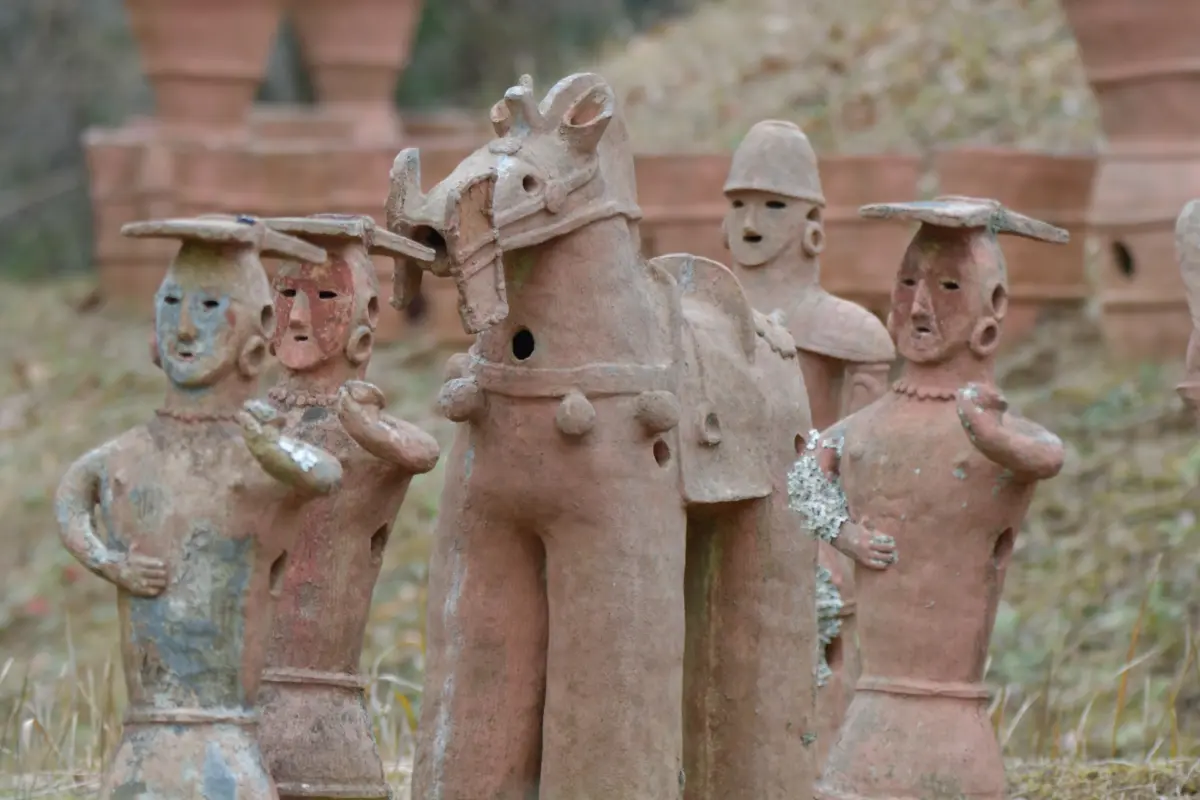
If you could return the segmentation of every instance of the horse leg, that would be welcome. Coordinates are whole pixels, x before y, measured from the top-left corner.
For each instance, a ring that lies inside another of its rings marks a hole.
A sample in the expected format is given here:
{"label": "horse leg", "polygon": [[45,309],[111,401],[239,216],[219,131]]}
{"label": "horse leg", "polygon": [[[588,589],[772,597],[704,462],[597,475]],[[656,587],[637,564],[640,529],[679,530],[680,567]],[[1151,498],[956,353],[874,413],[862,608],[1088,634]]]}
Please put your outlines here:
{"label": "horse leg", "polygon": [[561,518],[547,540],[547,587],[550,621],[541,795],[544,800],[615,800],[619,798],[679,798],[682,794],[682,726],[681,703],[684,632],[683,584],[686,520],[674,472],[663,468],[658,475],[636,475],[602,487],[569,518]]}
{"label": "horse leg", "polygon": [[473,497],[464,468],[464,443],[456,441],[442,496],[435,547],[430,566],[427,617],[427,667],[413,778],[412,800],[525,800],[537,797],[545,671],[547,624],[543,581],[544,551],[539,539],[488,519],[486,498]]}
{"label": "horse leg", "polygon": [[688,565],[688,722],[687,800],[723,800],[730,797],[753,797],[757,800],[785,800],[810,796],[815,776],[815,676],[817,645],[815,594],[817,543],[802,530],[782,491],[772,497],[695,510],[690,518]]}

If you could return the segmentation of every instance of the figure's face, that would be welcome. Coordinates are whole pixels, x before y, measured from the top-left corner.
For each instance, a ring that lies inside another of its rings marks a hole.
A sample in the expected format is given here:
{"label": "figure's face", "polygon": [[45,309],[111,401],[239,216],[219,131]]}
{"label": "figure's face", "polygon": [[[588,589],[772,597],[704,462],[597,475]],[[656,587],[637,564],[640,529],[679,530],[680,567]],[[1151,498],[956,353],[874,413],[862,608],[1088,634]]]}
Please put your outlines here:
{"label": "figure's face", "polygon": [[160,287],[156,297],[156,315],[155,326],[158,354],[163,370],[174,385],[185,388],[200,388],[213,385],[236,367],[239,352],[250,311],[231,297],[227,290],[215,285],[190,285],[169,275]]}
{"label": "figure's face", "polygon": [[355,301],[352,271],[343,258],[332,255],[330,261],[323,264],[289,264],[283,267],[274,283],[274,296],[277,324],[273,340],[276,357],[288,369],[294,371],[310,370],[341,354],[346,346],[350,335]]}
{"label": "figure's face", "polygon": [[918,363],[935,364],[947,361],[969,347],[973,331],[984,310],[973,257],[978,257],[963,240],[941,242],[933,240],[919,244],[915,242],[906,253],[892,295],[891,324],[898,352],[907,360]]}
{"label": "figure's face", "polygon": [[757,191],[737,191],[728,193],[730,205],[725,218],[725,227],[732,256],[739,265],[750,267],[763,265],[775,258],[790,244],[802,237],[809,214],[815,208],[812,204],[779,195]]}

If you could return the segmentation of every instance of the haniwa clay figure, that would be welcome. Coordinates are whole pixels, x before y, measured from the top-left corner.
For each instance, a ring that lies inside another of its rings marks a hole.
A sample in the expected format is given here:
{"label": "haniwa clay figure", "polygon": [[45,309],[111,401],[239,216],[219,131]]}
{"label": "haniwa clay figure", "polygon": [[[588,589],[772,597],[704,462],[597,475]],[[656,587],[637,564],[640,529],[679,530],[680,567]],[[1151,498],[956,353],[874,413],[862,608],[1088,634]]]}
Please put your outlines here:
{"label": "haniwa clay figure", "polygon": [[[420,190],[416,150],[402,151],[393,167],[388,226],[438,250],[431,271],[455,278],[465,330],[480,333],[469,354],[454,358],[439,400],[447,417],[460,423],[449,459],[429,579],[427,669],[413,784],[414,798],[452,800],[548,798],[796,798],[810,791],[813,780],[816,546],[787,504],[785,478],[809,412],[794,343],[783,328],[753,310],[735,276],[721,264],[685,255],[641,259],[632,153],[612,88],[596,74],[563,78],[538,104],[527,76],[491,112],[498,138],[471,155],[426,196]],[[425,267],[412,261],[397,276],[400,305],[412,297]]]}
{"label": "haniwa clay figure", "polygon": [[[841,418],[874,401],[888,389],[887,375],[895,356],[893,343],[880,319],[861,306],[831,295],[821,287],[819,257],[826,239],[821,215],[825,207],[816,154],[804,133],[792,122],[768,120],[753,125],[734,153],[724,192],[730,203],[723,225],[735,272],[756,309],[774,314],[786,325],[796,343],[799,362],[809,394],[814,426],[822,431]],[[819,543],[818,610],[823,647],[818,684],[818,765],[835,738],[858,677],[852,562],[826,542]]]}
{"label": "haniwa clay figure", "polygon": [[323,262],[323,250],[248,220],[201,218],[129,223],[121,231],[128,236],[178,239],[183,242],[157,293],[154,356],[170,381],[165,401],[155,418],[86,454],[70,467],[59,486],[56,508],[64,544],[89,570],[117,585],[123,661],[129,705],[121,741],[100,790],[104,798],[277,798],[254,736],[255,704],[273,603],[287,568],[293,514],[305,501],[334,490],[341,480],[341,466],[333,455],[280,433],[279,418],[267,404],[252,400],[274,322],[269,285],[258,254]]}
{"label": "haniwa clay figure", "polygon": [[378,388],[364,382],[379,312],[379,289],[371,255],[432,259],[433,252],[393,233],[376,229],[369,217],[322,216],[265,220],[272,229],[315,243],[329,253],[328,261],[285,262],[274,281],[277,325],[271,347],[284,369],[279,382],[268,395],[285,422],[284,433],[338,456],[344,472],[340,490],[306,505],[276,609],[260,697],[263,718],[258,737],[281,797],[381,798],[390,796],[365,703],[359,664],[368,612],[389,533],[413,475],[431,471],[440,455],[437,441],[417,427],[383,413],[384,398]]}
{"label": "haniwa clay figure", "polygon": [[899,268],[888,325],[902,360],[902,373],[888,394],[812,440],[788,479],[794,502],[814,532],[855,560],[862,672],[842,728],[824,766],[815,796],[824,800],[947,800],[964,797],[1003,800],[1006,786],[1000,750],[987,714],[983,671],[998,601],[1015,537],[1038,482],[1057,475],[1063,460],[1063,444],[1050,432],[1010,411],[995,385],[993,360],[1007,306],[1005,267],[996,234],[1011,233],[1052,242],[1066,242],[1067,232],[1012,212],[992,200],[944,196],[933,201],[864,206],[862,216],[921,222]]}
{"label": "haniwa clay figure", "polygon": [[1193,200],[1185,205],[1177,220],[1176,229],[1176,248],[1182,276],[1184,281],[1190,313],[1193,321],[1193,330],[1190,336],[1185,363],[1185,379],[1177,388],[1178,393],[1193,412],[1200,416],[1200,200]]}

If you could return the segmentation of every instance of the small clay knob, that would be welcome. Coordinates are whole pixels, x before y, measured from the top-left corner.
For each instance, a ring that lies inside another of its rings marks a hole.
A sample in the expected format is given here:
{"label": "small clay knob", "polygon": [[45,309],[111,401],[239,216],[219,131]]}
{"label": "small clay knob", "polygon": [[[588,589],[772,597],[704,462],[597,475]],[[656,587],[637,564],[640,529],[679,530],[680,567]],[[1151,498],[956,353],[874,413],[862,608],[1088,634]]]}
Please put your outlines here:
{"label": "small clay knob", "polygon": [[486,407],[486,396],[473,377],[452,379],[444,384],[438,396],[438,406],[442,414],[451,421],[458,423],[479,419]]}
{"label": "small clay knob", "polygon": [[584,395],[577,391],[572,391],[563,398],[556,412],[556,423],[558,428],[563,434],[573,437],[580,437],[591,431],[594,426],[596,415],[594,407]]}
{"label": "small clay knob", "polygon": [[469,373],[470,361],[469,353],[461,352],[451,355],[444,366],[443,380],[448,382],[458,378],[466,377]]}
{"label": "small clay knob", "polygon": [[707,410],[702,410],[702,415],[699,422],[698,433],[699,441],[706,446],[717,446],[721,441],[721,432],[719,418],[715,411]]}
{"label": "small clay knob", "polygon": [[676,427],[679,423],[681,410],[679,400],[672,392],[661,390],[642,392],[637,398],[635,416],[638,421],[642,424],[649,435],[653,435],[666,432]]}

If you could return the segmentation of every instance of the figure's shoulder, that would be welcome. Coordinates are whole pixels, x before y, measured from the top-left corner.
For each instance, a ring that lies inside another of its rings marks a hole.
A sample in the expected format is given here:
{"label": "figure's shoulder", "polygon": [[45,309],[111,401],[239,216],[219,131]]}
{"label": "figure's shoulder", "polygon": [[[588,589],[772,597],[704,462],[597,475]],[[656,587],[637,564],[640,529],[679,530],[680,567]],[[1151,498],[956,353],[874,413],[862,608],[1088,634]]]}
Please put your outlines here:
{"label": "figure's shoulder", "polygon": [[879,363],[892,361],[895,357],[894,345],[883,323],[872,313],[858,304],[837,297],[822,290],[807,292],[789,313],[789,330],[799,348],[840,360],[858,363]]}
{"label": "figure's shoulder", "polygon": [[767,343],[771,350],[786,360],[796,358],[796,344],[786,327],[775,314],[764,314],[756,309],[752,311],[756,334]]}

